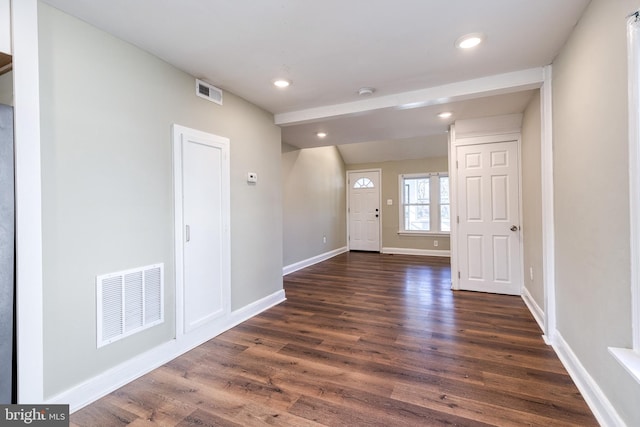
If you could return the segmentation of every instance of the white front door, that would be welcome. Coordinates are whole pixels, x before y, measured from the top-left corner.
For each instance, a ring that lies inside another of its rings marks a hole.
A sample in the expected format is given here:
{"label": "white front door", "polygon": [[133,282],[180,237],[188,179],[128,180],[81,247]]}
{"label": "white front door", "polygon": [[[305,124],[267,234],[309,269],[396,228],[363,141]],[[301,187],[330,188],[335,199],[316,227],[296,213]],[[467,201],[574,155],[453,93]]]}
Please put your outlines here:
{"label": "white front door", "polygon": [[356,171],[348,173],[349,203],[348,209],[349,223],[349,250],[375,251],[380,252],[380,170],[373,171]]}
{"label": "white front door", "polygon": [[176,274],[181,276],[178,281],[181,285],[178,290],[178,300],[180,305],[182,332],[187,333],[228,313],[230,309],[229,256],[229,172],[228,139],[176,126],[174,132],[178,151],[175,156],[176,178],[176,230],[180,233],[177,251],[182,253],[182,258],[177,260]]}
{"label": "white front door", "polygon": [[456,150],[458,164],[457,175],[457,192],[459,221],[458,230],[458,253],[459,289],[495,293],[521,295],[522,280],[520,248],[521,236],[519,222],[519,188],[518,145],[517,141],[458,146]]}

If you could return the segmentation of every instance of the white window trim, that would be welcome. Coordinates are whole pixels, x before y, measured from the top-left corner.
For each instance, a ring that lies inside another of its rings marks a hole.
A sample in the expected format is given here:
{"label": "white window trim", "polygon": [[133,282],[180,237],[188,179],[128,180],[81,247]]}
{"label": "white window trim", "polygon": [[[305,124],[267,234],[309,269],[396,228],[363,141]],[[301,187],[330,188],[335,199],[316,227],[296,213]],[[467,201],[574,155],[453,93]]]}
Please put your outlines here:
{"label": "white window trim", "polygon": [[632,348],[609,348],[610,352],[635,380],[640,384],[640,263],[639,259],[640,253],[640,85],[638,81],[640,74],[640,21],[638,11],[627,18],[628,79],[629,107],[629,179],[630,215],[630,245],[632,312]]}
{"label": "white window trim", "polygon": [[640,255],[640,85],[637,80],[640,75],[640,23],[637,13],[628,20],[629,80],[629,134],[630,142],[629,146],[630,172],[630,203],[631,267],[633,327],[633,349],[640,353],[640,263],[638,259]]}
{"label": "white window trim", "polygon": [[419,236],[450,236],[450,232],[442,231],[413,231],[401,230],[397,232],[398,235]]}
{"label": "white window trim", "polygon": [[[424,173],[400,174],[398,177],[398,216],[398,235],[415,236],[450,236],[450,231],[431,230],[427,231],[409,230],[404,229],[404,196],[403,180],[406,178],[417,178],[426,177],[430,178],[435,177],[449,176],[449,172],[426,172]],[[430,212],[434,212],[436,213],[431,215],[430,222],[435,218],[435,223],[440,225],[440,191],[437,192],[437,200],[435,200],[431,191],[431,182],[430,185]],[[436,205],[437,209],[431,209]]]}

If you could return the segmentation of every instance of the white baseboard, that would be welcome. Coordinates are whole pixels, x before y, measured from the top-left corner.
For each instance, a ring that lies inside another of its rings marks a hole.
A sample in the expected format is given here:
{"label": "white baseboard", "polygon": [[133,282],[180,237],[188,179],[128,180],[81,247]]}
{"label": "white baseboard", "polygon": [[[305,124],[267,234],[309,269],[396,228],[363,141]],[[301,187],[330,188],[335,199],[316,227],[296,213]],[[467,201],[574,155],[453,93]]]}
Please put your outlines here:
{"label": "white baseboard", "polygon": [[525,304],[528,308],[531,313],[538,324],[544,335],[545,333],[544,316],[544,312],[540,306],[539,306],[526,287],[523,287],[522,298]]}
{"label": "white baseboard", "polygon": [[268,309],[285,301],[286,297],[284,290],[280,290],[261,299],[247,305],[237,310],[232,311],[230,315],[230,326],[226,329],[229,329],[243,322]]}
{"label": "white baseboard", "polygon": [[348,249],[346,246],[312,257],[283,267],[283,276],[287,275],[294,272],[318,263],[321,262],[348,251]]}
{"label": "white baseboard", "polygon": [[420,249],[404,248],[400,248],[382,247],[382,253],[387,254],[412,255],[428,256],[443,257],[451,257],[450,250],[436,250]]}
{"label": "white baseboard", "polygon": [[626,427],[625,423],[595,381],[589,374],[571,348],[558,331],[556,331],[554,337],[552,345],[556,353],[584,398],[600,425],[604,427]]}
{"label": "white baseboard", "polygon": [[160,345],[102,373],[84,382],[48,399],[45,403],[56,404],[69,404],[72,413],[166,363],[244,321],[282,302],[286,299],[284,290],[280,290],[268,296],[232,312],[225,318],[206,326],[199,328],[188,334]]}

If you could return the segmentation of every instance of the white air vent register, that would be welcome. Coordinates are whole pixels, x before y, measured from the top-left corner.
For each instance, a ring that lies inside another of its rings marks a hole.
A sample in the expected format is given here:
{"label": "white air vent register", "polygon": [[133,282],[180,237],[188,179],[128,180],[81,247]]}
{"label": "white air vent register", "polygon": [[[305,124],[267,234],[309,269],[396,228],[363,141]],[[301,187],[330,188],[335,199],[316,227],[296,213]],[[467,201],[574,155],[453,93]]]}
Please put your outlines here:
{"label": "white air vent register", "polygon": [[222,90],[208,83],[198,79],[196,79],[196,95],[218,104],[221,105],[223,104],[223,94]]}
{"label": "white air vent register", "polygon": [[97,344],[98,348],[163,322],[164,318],[164,278],[163,263],[103,275],[96,277],[97,293]]}

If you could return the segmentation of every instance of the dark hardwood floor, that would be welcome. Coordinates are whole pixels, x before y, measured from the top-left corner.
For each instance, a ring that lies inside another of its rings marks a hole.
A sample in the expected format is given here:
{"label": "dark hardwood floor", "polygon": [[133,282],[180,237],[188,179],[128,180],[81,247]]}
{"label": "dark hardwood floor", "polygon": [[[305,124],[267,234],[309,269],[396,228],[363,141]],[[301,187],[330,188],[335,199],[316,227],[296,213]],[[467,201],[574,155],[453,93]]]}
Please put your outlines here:
{"label": "dark hardwood floor", "polygon": [[234,328],[71,415],[71,426],[189,426],[242,426],[265,425],[312,426],[595,426],[597,422],[552,349],[544,344],[538,326],[519,297],[450,291],[450,268],[446,258],[437,258],[350,252],[284,277],[287,301]]}

